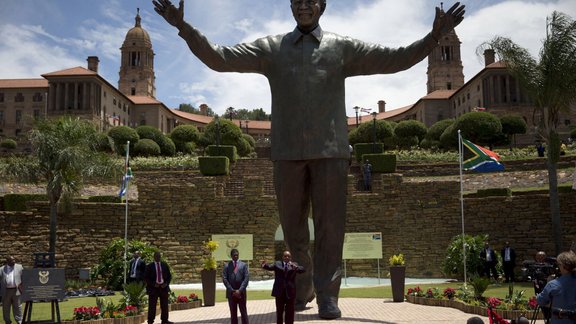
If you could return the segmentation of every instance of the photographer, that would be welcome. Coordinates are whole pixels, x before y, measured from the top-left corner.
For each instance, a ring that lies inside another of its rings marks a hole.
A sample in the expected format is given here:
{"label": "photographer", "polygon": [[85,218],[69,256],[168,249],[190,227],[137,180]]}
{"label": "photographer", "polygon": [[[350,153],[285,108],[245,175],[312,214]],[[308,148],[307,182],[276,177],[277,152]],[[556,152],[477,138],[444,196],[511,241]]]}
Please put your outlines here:
{"label": "photographer", "polygon": [[557,258],[557,263],[559,267],[561,275],[560,277],[547,283],[540,294],[537,295],[537,302],[541,307],[550,306],[552,315],[552,324],[576,323],[576,254],[571,251],[560,253]]}
{"label": "photographer", "polygon": [[556,260],[553,258],[548,258],[545,252],[539,251],[535,256],[535,262],[527,265],[527,273],[529,278],[533,281],[535,294],[539,294],[547,283],[549,281],[555,279],[555,274],[559,271],[556,267]]}

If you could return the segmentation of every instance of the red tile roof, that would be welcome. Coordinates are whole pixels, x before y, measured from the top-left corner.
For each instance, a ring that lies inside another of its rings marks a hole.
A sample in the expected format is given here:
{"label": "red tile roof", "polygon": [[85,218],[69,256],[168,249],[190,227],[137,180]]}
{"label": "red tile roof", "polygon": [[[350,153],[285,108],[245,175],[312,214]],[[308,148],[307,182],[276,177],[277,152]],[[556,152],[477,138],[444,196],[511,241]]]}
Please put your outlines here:
{"label": "red tile roof", "polygon": [[79,66],[73,68],[52,72],[44,74],[41,75],[44,77],[65,76],[95,76],[99,75],[95,72]]}
{"label": "red tile roof", "polygon": [[448,99],[458,90],[437,90],[430,93],[423,97],[421,98],[424,99]]}
{"label": "red tile roof", "polygon": [[48,88],[48,81],[45,79],[0,79],[0,88]]}
{"label": "red tile roof", "polygon": [[131,100],[134,104],[160,104],[163,103],[154,98],[146,96],[127,96],[127,98]]}

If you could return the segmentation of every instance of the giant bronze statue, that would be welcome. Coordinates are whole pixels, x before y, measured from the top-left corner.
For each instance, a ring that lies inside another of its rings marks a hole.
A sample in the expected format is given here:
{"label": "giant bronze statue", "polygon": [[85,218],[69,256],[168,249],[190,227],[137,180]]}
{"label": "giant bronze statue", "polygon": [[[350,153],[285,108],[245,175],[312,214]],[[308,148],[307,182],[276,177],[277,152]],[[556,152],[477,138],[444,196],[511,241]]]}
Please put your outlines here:
{"label": "giant bronze statue", "polygon": [[[248,72],[261,74],[267,78],[271,89],[272,111],[271,141],[272,145],[271,159],[274,163],[274,180],[280,219],[287,245],[293,256],[307,271],[297,279],[296,310],[302,310],[316,295],[320,318],[331,319],[341,317],[338,301],[341,278],[341,266],[346,214],[346,196],[349,150],[345,104],[345,78],[352,76],[393,73],[407,69],[424,59],[437,45],[440,38],[449,32],[463,20],[464,6],[457,3],[445,12],[437,7],[432,30],[422,39],[406,47],[393,49],[324,31],[319,25],[319,20],[326,7],[326,0],[291,0],[290,6],[297,25],[294,30],[285,34],[263,37],[252,42],[228,46],[214,44],[184,20],[184,0],[176,7],[168,0],[153,0],[155,11],[179,31],[179,35],[186,41],[193,54],[211,69],[223,72]],[[307,223],[310,206],[313,212],[315,247],[312,260],[309,250],[310,235]]]}

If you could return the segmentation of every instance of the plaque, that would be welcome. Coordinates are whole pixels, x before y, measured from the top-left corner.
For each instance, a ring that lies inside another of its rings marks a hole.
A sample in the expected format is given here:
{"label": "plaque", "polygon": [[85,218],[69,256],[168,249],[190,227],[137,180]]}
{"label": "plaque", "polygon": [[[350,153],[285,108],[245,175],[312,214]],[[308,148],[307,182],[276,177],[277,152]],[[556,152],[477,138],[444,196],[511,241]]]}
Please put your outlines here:
{"label": "plaque", "polygon": [[23,289],[21,298],[23,302],[34,301],[64,300],[65,294],[65,269],[61,268],[32,268],[28,269],[23,269],[22,278],[22,283]]}

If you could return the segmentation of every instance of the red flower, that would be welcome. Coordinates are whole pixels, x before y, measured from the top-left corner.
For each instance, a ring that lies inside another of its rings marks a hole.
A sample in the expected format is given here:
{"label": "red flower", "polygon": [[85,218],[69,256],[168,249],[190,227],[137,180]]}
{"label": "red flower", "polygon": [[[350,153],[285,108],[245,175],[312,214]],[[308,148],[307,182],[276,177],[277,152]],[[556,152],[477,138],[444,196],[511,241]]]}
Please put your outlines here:
{"label": "red flower", "polygon": [[443,292],[443,294],[446,298],[451,299],[454,297],[456,292],[455,289],[448,287]]}
{"label": "red flower", "polygon": [[180,294],[177,298],[176,302],[179,303],[188,303],[189,301],[188,297],[181,295]]}
{"label": "red flower", "polygon": [[538,306],[538,304],[535,296],[533,296],[529,299],[528,303],[528,307],[533,310],[537,308]]}
{"label": "red flower", "polygon": [[501,300],[495,297],[488,297],[487,299],[487,303],[493,308],[495,308],[501,304]]}
{"label": "red flower", "polygon": [[198,300],[198,296],[194,293],[192,293],[189,295],[189,299],[192,301]]}

